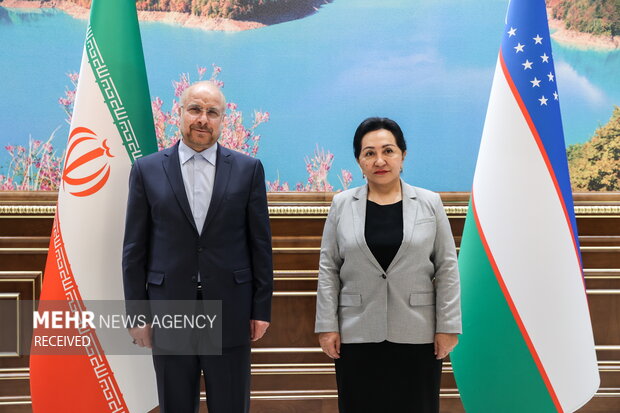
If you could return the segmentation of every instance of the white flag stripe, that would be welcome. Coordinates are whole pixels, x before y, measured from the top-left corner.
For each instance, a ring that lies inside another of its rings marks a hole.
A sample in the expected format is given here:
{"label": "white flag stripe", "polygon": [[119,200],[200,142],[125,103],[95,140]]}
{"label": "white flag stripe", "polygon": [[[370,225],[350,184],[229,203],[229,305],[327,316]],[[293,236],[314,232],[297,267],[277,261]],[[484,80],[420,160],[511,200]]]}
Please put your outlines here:
{"label": "white flag stripe", "polygon": [[[127,179],[131,164],[129,158],[103,99],[99,88],[94,79],[90,66],[86,63],[81,66],[80,83],[76,98],[77,103],[72,120],[71,129],[82,126],[87,127],[95,133],[98,138],[107,140],[113,158],[103,157],[110,165],[110,177],[102,189],[90,196],[84,197],[75,197],[69,193],[71,188],[65,184],[59,191],[59,217],[68,258],[72,268],[77,285],[84,300],[122,299],[121,247],[123,237],[125,212],[123,203],[119,203],[118,199],[127,199],[128,186]],[[86,175],[89,171],[84,171],[81,175]]]}
{"label": "white flag stripe", "polygon": [[[114,374],[119,387],[121,390],[129,412],[134,413],[146,412],[157,406],[157,386],[155,380],[154,373],[153,360],[151,355],[134,355],[130,356],[118,355],[106,355],[109,364]],[[128,340],[132,339],[128,335]],[[130,363],[127,362],[130,357]]]}
{"label": "white flag stripe", "polygon": [[[89,128],[100,138],[107,141],[112,157],[103,156],[104,160],[79,167],[77,175],[86,176],[95,171],[104,161],[110,164],[110,176],[103,188],[89,197],[77,197],[70,194],[70,187],[65,185],[59,189],[58,213],[67,255],[79,290],[84,300],[118,300],[123,298],[122,273],[121,264],[126,202],[128,190],[128,179],[131,162],[99,87],[84,52],[71,129],[82,126]],[[156,406],[157,393],[151,356],[115,356],[105,355],[130,412],[145,412]],[[93,147],[76,148],[75,158]],[[128,333],[127,340],[132,340]]]}
{"label": "white flag stripe", "polygon": [[[599,384],[597,365],[594,358],[590,319],[581,274],[570,231],[555,187],[541,153],[514,97],[498,60],[473,185],[474,196],[481,226],[505,283],[562,407],[568,411],[576,409],[587,402]],[[531,228],[540,228],[542,231],[532,232]]]}

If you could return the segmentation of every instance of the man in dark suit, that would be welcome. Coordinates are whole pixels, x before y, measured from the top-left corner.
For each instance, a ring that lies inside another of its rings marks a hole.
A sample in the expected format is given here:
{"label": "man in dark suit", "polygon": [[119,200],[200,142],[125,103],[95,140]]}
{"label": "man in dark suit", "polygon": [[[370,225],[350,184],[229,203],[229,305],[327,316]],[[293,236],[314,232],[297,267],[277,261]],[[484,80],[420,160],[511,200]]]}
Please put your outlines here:
{"label": "man in dark suit", "polygon": [[[137,160],[131,170],[123,256],[124,287],[126,300],[222,300],[222,355],[153,355],[161,411],[167,413],[198,412],[200,372],[204,372],[209,413],[247,413],[249,408],[250,360],[250,342],[261,338],[269,325],[273,284],[271,239],[263,168],[260,161],[218,145],[226,107],[224,95],[212,82],[198,82],[187,88],[181,97],[180,118],[181,141],[172,147]],[[150,326],[129,329],[136,345],[158,348],[158,334],[153,338]]]}

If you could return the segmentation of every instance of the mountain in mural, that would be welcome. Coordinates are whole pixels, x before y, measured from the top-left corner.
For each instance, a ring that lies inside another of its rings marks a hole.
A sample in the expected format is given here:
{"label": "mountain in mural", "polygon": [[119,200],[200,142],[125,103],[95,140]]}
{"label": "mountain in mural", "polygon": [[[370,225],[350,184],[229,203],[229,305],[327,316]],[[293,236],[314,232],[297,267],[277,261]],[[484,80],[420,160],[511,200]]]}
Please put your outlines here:
{"label": "mountain in mural", "polygon": [[[136,0],[137,9],[141,11],[154,12],[168,12],[185,14],[194,17],[213,19],[220,18],[243,21],[250,21],[268,25],[298,19],[315,13],[321,5],[328,3],[334,0]],[[87,10],[90,6],[91,0],[7,0],[3,6],[10,7],[19,7],[29,3],[43,8],[54,7],[78,14],[71,6],[75,5]]]}

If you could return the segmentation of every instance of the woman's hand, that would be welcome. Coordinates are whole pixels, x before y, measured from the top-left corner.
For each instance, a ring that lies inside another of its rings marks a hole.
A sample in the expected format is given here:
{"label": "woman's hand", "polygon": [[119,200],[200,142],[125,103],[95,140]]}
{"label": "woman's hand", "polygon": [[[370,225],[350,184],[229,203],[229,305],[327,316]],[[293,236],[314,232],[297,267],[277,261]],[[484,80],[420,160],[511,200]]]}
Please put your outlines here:
{"label": "woman's hand", "polygon": [[319,333],[319,342],[324,353],[328,355],[331,359],[336,359],[340,358],[340,334],[337,332],[327,332],[323,333]]}
{"label": "woman's hand", "polygon": [[443,359],[454,349],[458,342],[458,334],[442,333],[435,333],[434,350],[434,354],[436,355],[436,359]]}

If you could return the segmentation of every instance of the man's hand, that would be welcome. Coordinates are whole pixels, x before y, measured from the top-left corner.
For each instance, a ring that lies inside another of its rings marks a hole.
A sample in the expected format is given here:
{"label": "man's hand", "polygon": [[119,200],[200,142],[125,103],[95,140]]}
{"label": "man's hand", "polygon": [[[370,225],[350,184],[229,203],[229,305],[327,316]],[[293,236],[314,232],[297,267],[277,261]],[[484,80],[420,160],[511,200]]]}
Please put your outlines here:
{"label": "man's hand", "polygon": [[440,333],[435,333],[434,349],[434,353],[438,360],[445,358],[454,348],[458,342],[458,334]]}
{"label": "man's hand", "polygon": [[332,359],[336,359],[340,358],[340,347],[341,341],[339,332],[325,332],[319,334],[319,342],[323,351]]}
{"label": "man's hand", "polygon": [[269,322],[258,320],[250,320],[250,335],[251,341],[256,341],[262,338],[270,324]]}
{"label": "man's hand", "polygon": [[143,327],[135,327],[128,329],[129,333],[133,339],[135,344],[139,346],[139,347],[143,347],[152,348],[152,330],[150,324]]}

